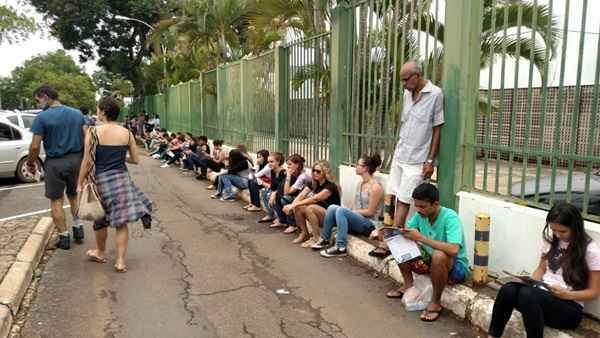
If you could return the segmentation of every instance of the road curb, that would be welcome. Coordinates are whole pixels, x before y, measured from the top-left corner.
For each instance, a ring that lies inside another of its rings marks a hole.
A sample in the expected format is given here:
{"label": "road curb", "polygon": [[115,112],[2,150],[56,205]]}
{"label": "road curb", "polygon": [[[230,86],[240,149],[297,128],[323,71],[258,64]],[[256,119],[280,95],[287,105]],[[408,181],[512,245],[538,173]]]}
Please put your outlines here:
{"label": "road curb", "polygon": [[[454,285],[446,288],[442,296],[442,306],[453,314],[486,332],[490,322],[494,301],[491,297],[477,293],[472,289],[464,285]],[[368,242],[358,237],[352,235],[348,235],[347,251],[350,256],[361,263],[366,265],[381,274],[389,277],[399,283],[404,281],[397,265],[391,256],[381,259],[369,256],[368,253],[376,247]],[[526,336],[521,315],[515,310],[505,330],[505,336],[525,337]],[[571,331],[565,331],[553,329],[545,327],[544,337],[553,338],[582,338],[586,335]],[[250,203],[250,195],[247,189],[241,191],[237,191],[238,197],[247,203]],[[214,173],[208,173],[208,179],[214,183],[217,175]],[[599,331],[594,330],[594,333],[600,333]],[[596,325],[584,325],[595,327]],[[584,326],[583,322],[580,326]]]}
{"label": "road curb", "polygon": [[5,338],[9,334],[13,319],[17,313],[25,293],[31,282],[33,275],[35,269],[39,263],[54,227],[51,218],[45,217],[40,220],[19,252],[16,257],[16,261],[12,264],[9,270],[0,284],[0,338]]}

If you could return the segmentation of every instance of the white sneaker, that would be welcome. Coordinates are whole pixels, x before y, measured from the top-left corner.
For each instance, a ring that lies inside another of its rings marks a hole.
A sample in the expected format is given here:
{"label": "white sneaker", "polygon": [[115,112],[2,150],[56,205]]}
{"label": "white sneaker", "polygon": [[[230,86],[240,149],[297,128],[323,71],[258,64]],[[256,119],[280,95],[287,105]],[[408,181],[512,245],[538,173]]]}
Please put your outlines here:
{"label": "white sneaker", "polygon": [[159,167],[164,168],[168,168],[171,166],[167,163],[164,164]]}
{"label": "white sneaker", "polygon": [[152,155],[152,158],[155,159],[159,159],[160,157],[160,155],[159,154],[156,154]]}

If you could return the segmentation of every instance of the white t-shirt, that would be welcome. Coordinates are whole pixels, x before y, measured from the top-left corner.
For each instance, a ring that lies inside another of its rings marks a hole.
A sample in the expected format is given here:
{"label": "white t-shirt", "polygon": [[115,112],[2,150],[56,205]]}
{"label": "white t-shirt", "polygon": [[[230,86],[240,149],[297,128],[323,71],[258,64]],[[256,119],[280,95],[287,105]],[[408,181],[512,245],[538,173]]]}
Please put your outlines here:
{"label": "white t-shirt", "polygon": [[[587,245],[585,258],[589,271],[600,271],[600,248],[594,240]],[[564,281],[562,268],[559,268],[555,273],[550,269],[548,261],[546,261],[546,271],[542,278],[543,282],[552,286],[559,286],[570,290],[574,289]],[[542,250],[542,254],[546,254],[550,249],[550,245],[545,241]],[[559,241],[559,248],[565,250],[566,250],[568,246],[569,242]],[[583,306],[583,302],[578,301],[576,302]]]}

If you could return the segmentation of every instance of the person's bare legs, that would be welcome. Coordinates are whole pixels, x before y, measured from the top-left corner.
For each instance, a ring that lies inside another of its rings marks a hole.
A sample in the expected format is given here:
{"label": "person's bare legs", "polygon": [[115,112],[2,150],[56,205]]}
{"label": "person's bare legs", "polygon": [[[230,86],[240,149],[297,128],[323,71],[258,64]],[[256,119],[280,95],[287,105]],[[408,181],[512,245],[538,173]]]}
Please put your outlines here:
{"label": "person's bare legs", "polygon": [[308,230],[306,222],[307,206],[301,206],[294,209],[294,214],[296,223],[300,230],[300,234],[292,242],[296,244],[302,243],[307,240],[308,240],[310,236]]}
{"label": "person's bare legs", "polygon": [[51,216],[59,234],[67,231],[65,216],[63,205],[64,198],[62,197],[55,200],[51,200]]}
{"label": "person's bare legs", "polygon": [[108,235],[107,226],[99,230],[95,230],[95,235],[97,248],[94,250],[87,250],[86,255],[92,260],[103,264],[106,260],[106,242]]}
{"label": "person's bare legs", "polygon": [[77,218],[76,211],[77,213],[78,205],[78,200],[77,195],[73,196],[67,196],[68,198],[69,203],[71,211],[72,216],[73,218]]}
{"label": "person's bare legs", "polygon": [[403,278],[403,284],[401,287],[390,290],[386,293],[386,296],[392,298],[400,298],[403,293],[407,290],[413,286],[414,282],[413,275],[409,263],[404,263],[398,265]]}
{"label": "person's bare legs", "polygon": [[116,236],[115,240],[116,244],[117,255],[115,263],[115,269],[118,271],[125,271],[126,268],[125,259],[128,243],[128,229],[127,224],[117,227],[116,228]]}
{"label": "person's bare legs", "polygon": [[312,238],[320,238],[320,227],[322,227],[326,211],[326,209],[318,205],[311,205],[307,207],[307,218],[310,223],[312,232]]}
{"label": "person's bare legs", "polygon": [[421,316],[422,319],[431,320],[435,320],[440,313],[430,313],[433,312],[438,312],[442,309],[441,298],[443,292],[448,282],[448,277],[452,267],[453,259],[454,258],[439,250],[433,250],[431,257],[431,277],[433,289],[433,293],[431,302]]}
{"label": "person's bare legs", "polygon": [[[396,203],[394,218],[394,227],[398,228],[405,226],[407,216],[410,209],[410,205],[403,202],[397,200]],[[378,231],[378,236],[379,246],[383,248],[388,248],[384,240],[384,236],[383,231]]]}

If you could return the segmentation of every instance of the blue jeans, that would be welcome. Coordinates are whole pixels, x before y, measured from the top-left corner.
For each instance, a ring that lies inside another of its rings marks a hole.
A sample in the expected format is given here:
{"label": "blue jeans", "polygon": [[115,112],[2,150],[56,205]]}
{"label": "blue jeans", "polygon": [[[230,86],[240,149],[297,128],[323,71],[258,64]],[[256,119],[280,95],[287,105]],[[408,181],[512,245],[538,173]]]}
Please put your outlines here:
{"label": "blue jeans", "polygon": [[363,235],[368,235],[375,227],[371,220],[347,208],[336,205],[332,205],[328,207],[324,220],[323,229],[321,233],[321,238],[327,241],[330,240],[332,232],[334,226],[337,226],[336,246],[339,248],[346,248],[348,231]]}
{"label": "blue jeans", "polygon": [[290,201],[290,199],[287,200],[283,198],[276,198],[273,208],[281,224],[291,225],[295,225],[296,223],[295,218],[292,211],[289,215],[288,215],[283,212],[283,207],[288,204],[292,203],[293,199],[293,197]]}
{"label": "blue jeans", "polygon": [[274,218],[274,210],[269,205],[269,201],[271,194],[276,193],[269,189],[263,189],[260,191],[260,195],[263,206],[269,218]]}
{"label": "blue jeans", "polygon": [[218,180],[217,194],[225,199],[228,199],[234,197],[234,194],[232,188],[234,186],[241,190],[248,188],[248,179],[244,177],[229,174],[225,174],[220,176]]}

